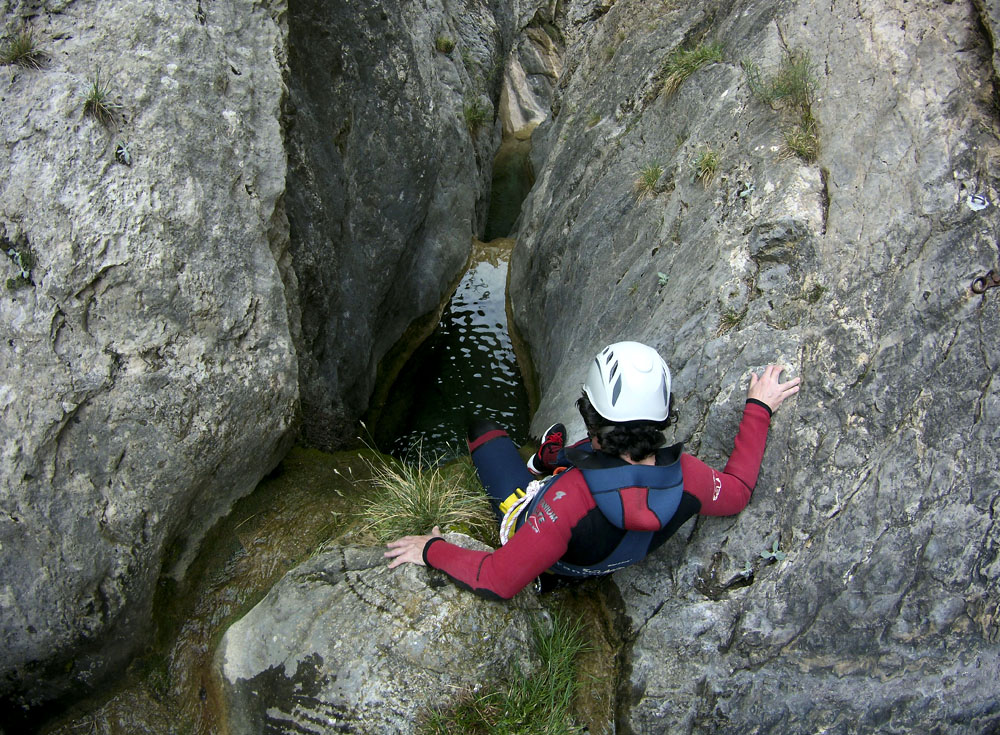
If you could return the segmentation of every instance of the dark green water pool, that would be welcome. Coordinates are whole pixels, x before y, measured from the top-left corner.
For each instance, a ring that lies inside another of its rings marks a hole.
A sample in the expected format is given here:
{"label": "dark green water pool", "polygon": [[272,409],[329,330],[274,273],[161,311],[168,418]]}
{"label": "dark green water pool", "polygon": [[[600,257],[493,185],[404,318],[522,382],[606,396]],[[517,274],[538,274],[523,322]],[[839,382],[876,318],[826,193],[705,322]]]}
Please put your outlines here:
{"label": "dark green water pool", "polygon": [[475,417],[489,418],[503,426],[517,443],[526,443],[529,418],[528,401],[508,330],[506,307],[507,271],[513,240],[499,239],[487,244],[478,244],[473,254],[472,265],[463,278],[445,311],[435,332],[418,348],[396,380],[384,406],[376,437],[380,449],[398,456],[421,454],[425,462],[466,452],[465,434],[469,421]]}

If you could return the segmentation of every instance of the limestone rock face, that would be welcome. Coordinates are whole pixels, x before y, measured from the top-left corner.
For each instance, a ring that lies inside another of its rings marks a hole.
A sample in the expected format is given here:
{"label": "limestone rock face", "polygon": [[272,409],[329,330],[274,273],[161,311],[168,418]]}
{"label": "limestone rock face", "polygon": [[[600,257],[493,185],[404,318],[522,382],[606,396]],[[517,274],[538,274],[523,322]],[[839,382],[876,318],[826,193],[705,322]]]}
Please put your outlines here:
{"label": "limestone rock face", "polygon": [[[289,239],[283,203],[286,164],[280,128],[282,17],[282,3],[73,0],[65,2],[2,2],[5,34],[27,24],[47,59],[40,69],[2,66],[0,117],[0,241],[0,369],[0,698],[29,703],[71,690],[79,692],[125,660],[149,624],[150,602],[168,542],[187,538],[189,551],[212,522],[274,466],[287,444],[297,402],[297,373],[283,280]],[[112,116],[106,125],[84,111],[85,99],[97,84]]]}
{"label": "limestone rock face", "polygon": [[[318,732],[411,733],[429,708],[453,703],[460,694],[496,680],[512,664],[528,670],[534,663],[530,621],[541,612],[530,591],[504,603],[486,602],[456,587],[439,572],[408,564],[390,571],[380,549],[339,547],[318,555],[286,575],[254,609],[228,630],[217,653],[228,719],[234,735],[277,730]],[[472,547],[476,542],[452,533],[448,540]]]}
{"label": "limestone rock face", "polygon": [[487,206],[492,157],[500,138],[493,101],[499,98],[504,56],[513,36],[513,21],[502,5],[473,0],[457,4],[390,2],[355,4],[310,0],[296,3],[290,16],[289,193],[288,207],[302,308],[302,330],[299,338],[304,431],[307,441],[325,448],[353,438],[357,419],[366,410],[380,361],[415,317],[435,312],[467,260],[474,235],[481,235]]}
{"label": "limestone rock face", "polygon": [[[628,680],[621,683],[618,731],[647,733],[986,732],[1000,723],[996,684],[1000,668],[1000,533],[995,522],[1000,485],[1000,387],[994,377],[999,363],[1000,291],[972,294],[971,280],[997,264],[998,130],[992,103],[997,74],[983,27],[995,36],[994,15],[971,4],[917,5],[892,0],[856,5],[802,3],[672,4],[620,0],[605,7],[570,2],[557,18],[569,42],[551,116],[535,132],[536,183],[523,212],[511,269],[515,321],[531,348],[543,395],[533,430],[561,419],[578,438],[583,426],[573,406],[590,360],[605,343],[634,338],[656,346],[672,368],[680,417],[672,438],[721,470],[732,445],[751,371],[779,361],[803,378],[803,389],[775,415],[760,479],[749,508],[733,519],[699,519],[651,559],[616,576],[631,624]],[[783,134],[796,120],[789,105],[755,97],[740,61],[750,60],[769,78],[787,53],[808,53],[817,84],[810,111],[818,124],[819,156],[810,163],[789,152]],[[666,92],[663,65],[674,51],[720,42],[724,61],[703,66]],[[718,158],[714,174],[700,177],[695,164],[710,150]],[[646,191],[635,187],[641,171],[662,171]],[[968,206],[976,193],[992,203],[982,210]]]}
{"label": "limestone rock face", "polygon": [[504,84],[500,101],[500,112],[504,137],[527,138],[538,124],[549,117],[549,105],[562,70],[563,44],[561,34],[551,18],[539,11],[520,29],[516,46],[505,69]]}

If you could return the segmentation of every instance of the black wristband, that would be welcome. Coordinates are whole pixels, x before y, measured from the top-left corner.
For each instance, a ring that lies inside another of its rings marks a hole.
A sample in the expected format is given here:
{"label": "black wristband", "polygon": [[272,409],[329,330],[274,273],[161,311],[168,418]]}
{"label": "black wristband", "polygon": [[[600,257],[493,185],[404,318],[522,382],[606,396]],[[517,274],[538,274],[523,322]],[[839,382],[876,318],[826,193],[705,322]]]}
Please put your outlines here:
{"label": "black wristband", "polygon": [[436,541],[445,541],[441,536],[436,536],[429,539],[425,544],[422,551],[422,559],[425,565],[432,566],[428,561],[427,556],[427,552],[430,546]]}
{"label": "black wristband", "polygon": [[771,408],[765,403],[757,399],[752,398],[748,398],[746,402],[748,404],[754,404],[759,405],[763,407],[768,411],[769,417],[773,416],[773,412]]}

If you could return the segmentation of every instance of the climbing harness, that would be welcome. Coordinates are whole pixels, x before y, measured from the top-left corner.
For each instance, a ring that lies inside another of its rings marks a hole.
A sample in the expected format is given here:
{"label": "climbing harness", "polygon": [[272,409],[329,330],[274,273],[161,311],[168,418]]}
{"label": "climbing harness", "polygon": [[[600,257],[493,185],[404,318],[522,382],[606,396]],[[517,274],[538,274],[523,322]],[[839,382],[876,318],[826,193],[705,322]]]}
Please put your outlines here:
{"label": "climbing harness", "polygon": [[535,480],[527,484],[526,491],[518,488],[500,504],[500,509],[504,514],[500,526],[500,535],[501,545],[506,545],[515,532],[517,521],[521,513],[528,505],[548,484],[554,478],[550,477],[543,480]]}
{"label": "climbing harness", "polygon": [[986,275],[977,277],[972,282],[971,287],[972,293],[981,294],[985,293],[989,288],[1000,287],[1000,273],[991,269]]}

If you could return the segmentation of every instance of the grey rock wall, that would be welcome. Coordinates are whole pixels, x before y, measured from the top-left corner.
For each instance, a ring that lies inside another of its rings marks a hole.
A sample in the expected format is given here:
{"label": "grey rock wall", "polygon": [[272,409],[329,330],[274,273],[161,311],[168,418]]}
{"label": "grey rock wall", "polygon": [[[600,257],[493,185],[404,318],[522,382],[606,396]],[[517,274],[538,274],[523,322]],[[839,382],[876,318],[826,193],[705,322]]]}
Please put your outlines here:
{"label": "grey rock wall", "polygon": [[[304,436],[313,445],[329,448],[355,438],[356,421],[367,409],[380,361],[416,317],[435,312],[467,261],[474,235],[483,234],[493,153],[500,142],[496,111],[505,54],[511,43],[514,22],[502,5],[470,0],[456,4],[397,2],[351,4],[298,0],[290,4],[289,215],[302,308],[302,330],[299,336]],[[466,121],[465,107],[478,105],[482,116],[471,131]],[[437,49],[439,39],[455,45],[448,51]]]}
{"label": "grey rock wall", "polygon": [[[5,37],[27,22],[47,59],[40,69],[0,66],[0,236],[5,254],[0,259],[0,696],[16,704],[84,690],[125,661],[149,626],[151,601],[168,543],[186,538],[189,553],[205,530],[278,461],[290,437],[299,392],[286,293],[288,234],[284,210],[285,160],[280,124],[284,36],[282,3],[73,0],[65,2],[3,2]],[[96,81],[112,106],[115,122],[107,127],[84,112],[84,99]],[[25,251],[35,260],[23,276]]]}
{"label": "grey rock wall", "polygon": [[[531,348],[543,392],[534,430],[562,419],[578,437],[583,427],[573,407],[588,361],[605,343],[628,338],[657,346],[672,367],[680,418],[673,435],[697,455],[721,468],[730,449],[751,371],[776,360],[803,377],[803,390],[774,419],[761,477],[749,509],[733,519],[700,519],[646,563],[616,575],[630,622],[627,678],[621,683],[617,731],[650,733],[991,732],[1000,724],[1000,621],[998,501],[1000,390],[996,382],[1000,290],[974,295],[969,282],[998,263],[997,132],[991,15],[968,3],[928,4],[907,2],[676,4],[620,0],[603,6],[568,2],[558,20],[569,42],[551,117],[535,131],[536,184],[524,210],[511,272],[515,319]],[[818,84],[813,107],[822,148],[814,164],[786,154],[782,135],[790,120],[752,95],[740,61],[750,59],[770,74],[787,50],[808,52]],[[662,64],[675,48],[721,42],[724,61],[700,68],[671,95],[661,94]],[[719,167],[708,186],[696,180],[692,162],[708,148],[718,153]],[[654,192],[640,199],[633,187],[640,171],[655,162],[664,169]],[[982,194],[994,204],[976,212],[967,203],[969,195]]]}

